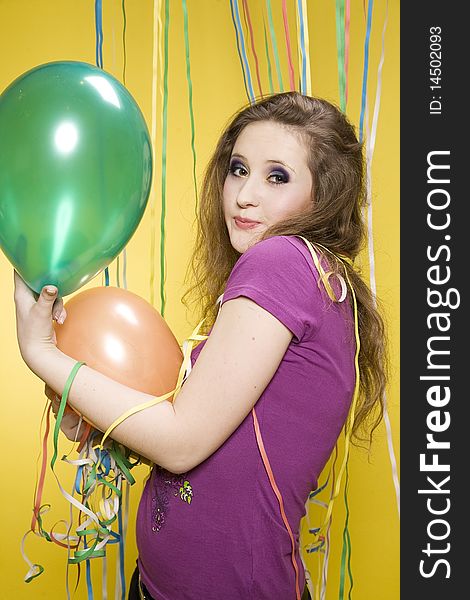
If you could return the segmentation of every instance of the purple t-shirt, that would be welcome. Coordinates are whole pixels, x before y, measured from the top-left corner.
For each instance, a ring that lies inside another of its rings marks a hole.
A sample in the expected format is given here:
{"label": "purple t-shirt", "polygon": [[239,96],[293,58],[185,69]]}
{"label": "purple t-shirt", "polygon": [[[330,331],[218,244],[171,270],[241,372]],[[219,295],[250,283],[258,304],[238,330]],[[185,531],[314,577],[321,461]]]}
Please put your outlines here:
{"label": "purple t-shirt", "polygon": [[[188,473],[179,477],[156,466],[145,487],[137,516],[137,538],[141,578],[155,600],[295,600],[295,574],[291,558],[291,542],[281,516],[278,501],[272,489],[256,441],[251,412],[218,450]],[[354,355],[355,347],[352,312],[347,301],[340,304],[331,302],[322,286],[317,286],[318,276],[310,252],[302,240],[292,236],[278,236],[256,243],[240,257],[233,269],[226,286],[223,303],[240,296],[248,297],[273,315],[293,332],[293,337],[276,373],[255,405],[263,441],[296,543],[301,593],[306,582],[298,548],[300,519],[304,516],[308,493],[317,487],[317,479],[334,447],[347,416],[354,387]],[[201,343],[193,352],[192,361],[196,360],[205,344]]]}

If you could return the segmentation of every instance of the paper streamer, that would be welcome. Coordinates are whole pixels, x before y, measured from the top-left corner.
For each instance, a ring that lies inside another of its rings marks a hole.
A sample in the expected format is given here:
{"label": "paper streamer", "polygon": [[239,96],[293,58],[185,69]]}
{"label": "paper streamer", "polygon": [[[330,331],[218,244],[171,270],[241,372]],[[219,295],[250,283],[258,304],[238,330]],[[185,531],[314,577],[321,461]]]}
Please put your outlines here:
{"label": "paper streamer", "polygon": [[164,65],[163,82],[162,141],[162,160],[161,171],[162,175],[161,188],[161,209],[160,232],[160,284],[161,316],[164,317],[166,301],[165,289],[166,269],[165,242],[166,197],[167,157],[167,133],[168,121],[167,117],[168,109],[168,76],[169,54],[169,34],[170,12],[170,4],[169,0],[165,0],[165,15],[164,38]]}
{"label": "paper streamer", "polygon": [[242,69],[247,96],[250,102],[254,104],[255,97],[252,84],[249,63],[246,53],[243,29],[241,24],[238,4],[238,0],[230,0],[231,13],[236,35],[237,48]]}
{"label": "paper streamer", "polygon": [[364,57],[363,80],[362,87],[361,110],[360,114],[359,137],[359,141],[363,142],[363,133],[364,119],[367,97],[367,84],[368,74],[369,54],[370,32],[371,32],[372,18],[373,0],[369,0],[368,5],[366,27],[366,31],[364,47]]}
{"label": "paper streamer", "polygon": [[[353,428],[357,403],[359,397],[360,375],[359,364],[358,360],[360,349],[360,344],[357,302],[354,289],[350,281],[347,269],[344,267],[344,276],[348,284],[352,297],[354,317],[354,332],[356,344],[354,363],[355,375],[355,385],[350,410],[344,427],[345,441],[344,457],[336,480],[333,484],[329,502],[327,507],[326,516],[321,526],[314,532],[316,535],[327,526],[330,521],[335,500],[339,494],[342,479],[344,473],[347,469],[350,447],[350,440]],[[327,248],[320,244],[313,245],[305,238],[298,236],[304,240],[308,247],[317,270],[320,275],[319,284],[323,283],[325,289],[332,300],[338,302],[343,296],[338,300],[335,295],[328,280],[329,273],[325,273],[320,260],[317,255],[321,256],[323,252],[331,255],[340,261],[347,262],[351,264],[351,260],[340,255],[336,255]],[[345,555],[345,559],[349,565],[350,544],[346,546]],[[324,535],[319,541],[319,545],[315,550],[320,551],[325,540]],[[349,534],[347,528],[347,521],[346,519],[345,532],[345,539],[349,542]],[[344,577],[344,569],[342,564],[340,575],[342,581]],[[346,506],[347,511],[347,497],[345,494]],[[318,586],[317,591],[321,589]]]}
{"label": "paper streamer", "polygon": [[103,69],[103,41],[102,18],[102,0],[95,0],[95,31],[96,35],[95,56],[96,64],[99,68]]}
{"label": "paper streamer", "polygon": [[126,39],[127,19],[126,15],[125,0],[122,0],[121,7],[122,11],[123,23],[122,37],[123,53],[123,72],[122,77],[124,86],[126,86],[126,70],[127,62]]}
{"label": "paper streamer", "polygon": [[[23,538],[21,546],[22,555],[30,568],[24,580],[28,583],[44,571],[43,567],[30,561],[24,553],[24,542],[30,532],[67,549],[66,594],[70,598],[68,579],[68,565],[86,562],[88,600],[93,600],[89,559],[98,557],[103,558],[103,581],[102,598],[106,598],[107,567],[106,558],[106,545],[114,543],[120,543],[119,567],[120,571],[120,588],[122,592],[122,600],[125,600],[124,551],[124,538],[127,525],[127,512],[123,524],[121,512],[121,492],[123,481],[133,484],[135,480],[129,471],[140,461],[131,462],[122,446],[113,441],[108,441],[105,447],[101,444],[95,448],[94,444],[99,433],[95,431],[81,444],[82,449],[77,460],[68,458],[70,452],[61,459],[77,469],[72,493],[67,492],[60,483],[54,468],[58,458],[58,441],[61,423],[67,403],[68,394],[74,378],[79,368],[85,363],[77,362],[71,372],[64,387],[57,414],[53,438],[53,453],[50,463],[50,467],[62,494],[70,504],[70,522],[60,520],[48,531],[44,528],[43,517],[50,509],[50,505],[42,504],[42,497],[47,456],[47,442],[50,425],[51,403],[44,412],[42,422],[46,419],[45,433],[42,443],[41,473],[37,479],[31,528]],[[79,524],[72,535],[72,507],[79,510]],[[65,524],[66,532],[58,534],[55,530],[58,524]],[[117,518],[120,531],[113,531]],[[81,496],[81,501],[74,497],[75,492]],[[77,577],[76,590],[79,582]]]}
{"label": "paper streamer", "polygon": [[264,33],[265,53],[267,62],[268,76],[270,94],[274,94],[274,89],[273,85],[272,74],[271,61],[270,59],[268,43],[266,31],[266,25],[264,19],[264,14],[263,16],[263,27]]}
{"label": "paper streamer", "polygon": [[349,475],[348,467],[346,467],[345,475],[344,496],[344,501],[346,513],[345,523],[343,531],[343,545],[341,558],[340,571],[339,600],[343,600],[344,596],[346,573],[346,565],[349,579],[349,585],[348,600],[351,600],[351,595],[353,587],[353,578],[351,568],[351,541],[349,531],[349,516],[350,516],[347,492],[348,491]]}
{"label": "paper streamer", "polygon": [[345,36],[344,45],[344,60],[345,82],[345,108],[347,105],[348,96],[349,80],[349,57],[350,35],[350,0],[346,0],[345,9],[345,27],[344,38]]}
{"label": "paper streamer", "polygon": [[153,177],[152,196],[150,208],[150,279],[149,283],[150,293],[150,304],[155,307],[155,294],[154,290],[156,269],[155,264],[156,240],[156,183],[156,140],[157,118],[157,83],[159,79],[158,75],[159,55],[163,44],[161,23],[160,16],[160,4],[159,0],[154,0],[153,27],[153,43],[152,66],[152,100],[151,123],[151,137],[153,149],[152,158],[152,167]]}
{"label": "paper streamer", "polygon": [[336,0],[336,29],[337,51],[338,72],[340,105],[342,112],[345,112],[346,108],[346,93],[345,89],[346,85],[345,64],[345,34],[344,11],[344,0]]}
{"label": "paper streamer", "polygon": [[[95,58],[96,64],[99,68],[103,69],[103,41],[102,18],[102,0],[95,0]],[[109,269],[107,266],[104,271],[105,286],[109,286]]]}
{"label": "paper streamer", "polygon": [[284,89],[282,77],[282,73],[280,65],[280,61],[277,43],[274,25],[273,20],[271,4],[271,0],[266,0],[267,11],[268,15],[269,28],[272,47],[275,60],[276,71],[278,79],[279,89],[280,93],[284,91]]}
{"label": "paper streamer", "polygon": [[244,14],[246,18],[249,32],[250,36],[250,43],[255,63],[255,68],[257,79],[259,94],[262,98],[263,94],[260,73],[258,58],[256,51],[256,49],[252,24],[247,0],[243,0],[243,6]]}
{"label": "paper streamer", "polygon": [[312,95],[311,84],[309,39],[308,26],[307,5],[306,0],[297,0],[297,19],[298,41],[298,46],[300,54],[299,64],[301,65],[301,79],[300,90],[302,94]]}
{"label": "paper streamer", "polygon": [[[367,97],[364,106],[364,118],[366,122],[367,141],[366,146],[367,213],[368,235],[368,252],[370,268],[370,284],[375,302],[376,294],[376,280],[375,257],[373,233],[372,177],[372,163],[376,140],[382,88],[382,73],[385,55],[385,37],[388,19],[388,0],[385,6],[385,15],[382,34],[381,56],[379,62],[377,74],[377,84],[372,123],[370,133],[368,126],[368,106]],[[396,498],[398,515],[400,518],[400,486],[393,442],[392,429],[387,407],[387,397],[384,393],[384,422],[386,430],[388,449]]]}
{"label": "paper streamer", "polygon": [[191,147],[193,159],[193,178],[195,198],[195,216],[197,217],[199,203],[198,198],[197,182],[196,169],[197,161],[195,145],[195,126],[193,106],[193,89],[191,75],[190,58],[189,35],[188,19],[187,4],[186,0],[182,0],[183,14],[185,47],[186,69],[186,75],[188,87],[188,95],[189,111],[191,131]]}
{"label": "paper streamer", "polygon": [[293,63],[292,58],[292,51],[291,47],[289,26],[286,0],[282,0],[282,10],[284,27],[286,46],[287,53],[288,59],[288,63],[290,86],[290,90],[293,91],[296,89],[295,83],[295,79]]}
{"label": "paper streamer", "polygon": [[[123,25],[122,35],[123,57],[123,68],[122,77],[123,85],[126,86],[126,72],[127,62],[126,39],[127,19],[126,15],[125,0],[122,0],[121,7],[122,11]],[[122,276],[124,289],[127,289],[127,251],[125,246],[122,252],[122,266],[123,274]],[[118,255],[117,260],[117,270],[116,274],[117,280],[117,287],[120,287],[120,258]]]}
{"label": "paper streamer", "polygon": [[[327,585],[328,564],[330,551],[330,531],[332,520],[332,513],[326,521],[324,521],[320,526],[312,529],[309,525],[309,532],[317,537],[317,541],[305,547],[307,553],[316,552],[319,557],[318,566],[317,586],[315,588],[312,581],[309,588],[312,598],[316,600],[325,600]],[[308,503],[315,503],[328,511],[329,504],[334,500],[334,492],[336,484],[336,465],[339,453],[337,443],[334,449],[334,453],[330,459],[330,464],[327,478],[324,484],[319,487],[309,495]],[[317,497],[329,486],[330,490],[328,504],[322,501]],[[319,535],[324,529],[325,531],[323,538]],[[323,553],[323,560],[319,559]]]}

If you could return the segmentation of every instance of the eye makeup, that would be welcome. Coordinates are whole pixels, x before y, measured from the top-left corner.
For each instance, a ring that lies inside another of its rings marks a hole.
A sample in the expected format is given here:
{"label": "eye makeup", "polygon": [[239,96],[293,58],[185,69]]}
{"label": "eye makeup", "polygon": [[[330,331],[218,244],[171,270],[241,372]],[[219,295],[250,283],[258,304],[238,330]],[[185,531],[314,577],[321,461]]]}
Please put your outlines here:
{"label": "eye makeup", "polygon": [[[269,174],[267,178],[272,184],[278,185],[287,183],[290,179],[289,173],[284,169],[280,167],[275,168],[277,169],[272,170]],[[229,167],[229,173],[237,177],[242,176],[244,175],[237,172],[237,171],[241,170],[248,174],[248,171],[244,164],[238,160],[231,160]]]}
{"label": "eye makeup", "polygon": [[230,173],[237,176],[236,170],[241,169],[247,172],[248,172],[244,165],[238,160],[233,160],[230,162],[229,169],[229,173]]}
{"label": "eye makeup", "polygon": [[271,181],[273,183],[277,185],[284,184],[288,182],[289,180],[289,175],[284,169],[278,168],[273,171],[270,174],[268,178],[270,181],[273,176],[279,179],[276,181]]}

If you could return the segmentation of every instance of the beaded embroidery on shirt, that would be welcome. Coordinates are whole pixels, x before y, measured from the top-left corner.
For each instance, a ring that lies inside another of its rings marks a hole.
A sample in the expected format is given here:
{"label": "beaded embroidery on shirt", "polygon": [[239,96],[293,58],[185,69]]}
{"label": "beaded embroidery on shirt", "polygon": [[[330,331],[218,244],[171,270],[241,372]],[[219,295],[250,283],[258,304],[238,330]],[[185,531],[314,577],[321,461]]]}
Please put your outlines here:
{"label": "beaded embroidery on shirt", "polygon": [[185,478],[187,474],[174,474],[155,464],[153,476],[153,489],[154,495],[152,499],[152,531],[159,532],[165,523],[168,512],[171,497],[178,497],[184,502],[191,504],[193,497],[193,490],[189,481]]}

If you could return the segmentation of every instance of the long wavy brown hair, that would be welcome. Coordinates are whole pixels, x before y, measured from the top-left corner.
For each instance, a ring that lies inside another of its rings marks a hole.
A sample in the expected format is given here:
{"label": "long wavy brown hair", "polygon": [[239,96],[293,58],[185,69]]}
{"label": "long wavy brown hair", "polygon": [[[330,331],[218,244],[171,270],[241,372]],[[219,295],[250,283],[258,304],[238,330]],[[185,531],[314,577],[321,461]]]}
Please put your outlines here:
{"label": "long wavy brown hair", "polygon": [[357,298],[360,345],[359,359],[360,377],[360,392],[352,433],[356,442],[372,440],[372,433],[382,419],[384,395],[387,378],[387,358],[384,322],[377,308],[377,302],[352,261],[364,246],[366,234],[363,218],[363,209],[365,205],[365,169],[362,144],[357,139],[354,128],[338,107],[324,99],[306,96],[295,91],[271,95],[245,107],[233,116],[223,132],[205,171],[200,197],[195,246],[187,275],[191,283],[182,300],[187,307],[194,304],[200,311],[199,317],[206,317],[206,324],[209,328],[215,320],[217,298],[222,294],[231,271],[240,255],[231,245],[224,218],[222,202],[224,181],[228,173],[232,150],[239,135],[246,126],[254,122],[269,121],[281,124],[300,136],[309,151],[309,166],[313,179],[311,208],[307,211],[289,218],[270,227],[260,239],[281,235],[302,235],[313,244],[320,244],[336,255],[342,255],[351,259],[351,264],[333,259],[328,251],[325,256],[332,271],[348,276]]}

